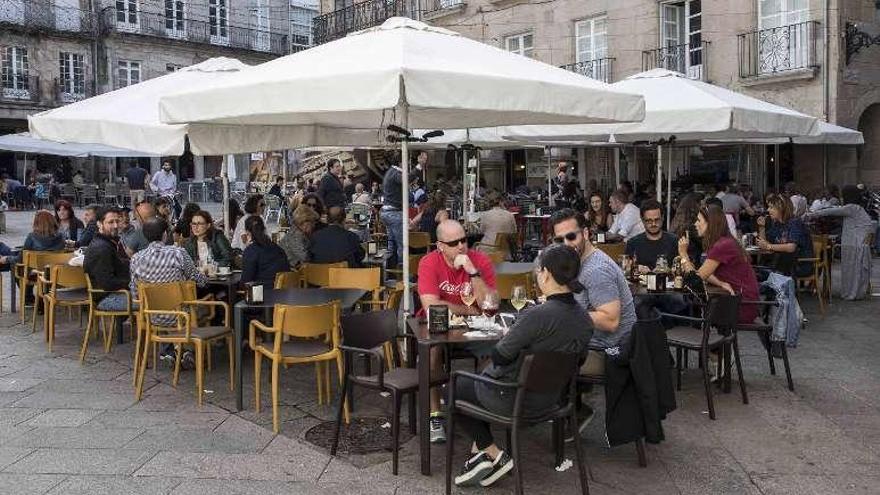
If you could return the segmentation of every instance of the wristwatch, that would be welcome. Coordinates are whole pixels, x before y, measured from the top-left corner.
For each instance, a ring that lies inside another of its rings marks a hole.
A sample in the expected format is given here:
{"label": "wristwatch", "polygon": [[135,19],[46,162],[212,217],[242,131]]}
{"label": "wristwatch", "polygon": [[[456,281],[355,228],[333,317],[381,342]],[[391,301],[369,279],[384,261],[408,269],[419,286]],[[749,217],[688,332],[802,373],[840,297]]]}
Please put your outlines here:
{"label": "wristwatch", "polygon": [[473,273],[469,273],[468,275],[472,278],[481,278],[481,274],[479,270],[478,270]]}

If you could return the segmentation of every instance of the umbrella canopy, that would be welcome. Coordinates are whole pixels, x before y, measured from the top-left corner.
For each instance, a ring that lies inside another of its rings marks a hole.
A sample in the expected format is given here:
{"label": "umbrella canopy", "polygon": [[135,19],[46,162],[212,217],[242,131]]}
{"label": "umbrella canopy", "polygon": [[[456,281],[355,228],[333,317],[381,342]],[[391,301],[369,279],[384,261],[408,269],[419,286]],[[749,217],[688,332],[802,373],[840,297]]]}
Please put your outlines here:
{"label": "umbrella canopy", "polygon": [[529,141],[548,141],[571,140],[608,142],[606,137],[610,135],[610,142],[625,143],[644,141],[656,141],[676,136],[678,142],[713,141],[803,136],[817,133],[818,120],[813,117],[720,87],[687,78],[682,74],[663,69],[652,69],[611,85],[614,89],[644,95],[646,104],[645,120],[636,123],[601,125],[531,126],[508,127],[503,133],[505,138]]}
{"label": "umbrella canopy", "polygon": [[864,139],[861,132],[844,127],[820,121],[818,124],[818,135],[812,135],[795,137],[792,141],[796,144],[819,144],[842,145],[860,145],[864,144]]}
{"label": "umbrella canopy", "polygon": [[[160,98],[160,119],[170,124],[197,123],[236,126],[311,126],[314,136],[271,133],[258,140],[264,150],[329,144],[316,139],[345,129],[366,131],[373,143],[352,142],[344,137],[337,140],[336,145],[384,144],[386,125],[393,124],[407,128],[458,129],[499,125],[639,121],[645,116],[642,97],[608,89],[609,85],[463,37],[454,32],[404,18],[391,18],[381,25],[328,43],[256,66],[205,86],[182,86],[178,93]],[[189,141],[195,153],[214,154],[225,144],[191,132]],[[406,126],[400,105],[407,105]]]}
{"label": "umbrella canopy", "polygon": [[157,155],[129,150],[98,144],[62,143],[35,138],[28,133],[20,133],[0,136],[0,150],[16,152],[74,157],[89,157],[93,156],[106,157],[148,157]]}

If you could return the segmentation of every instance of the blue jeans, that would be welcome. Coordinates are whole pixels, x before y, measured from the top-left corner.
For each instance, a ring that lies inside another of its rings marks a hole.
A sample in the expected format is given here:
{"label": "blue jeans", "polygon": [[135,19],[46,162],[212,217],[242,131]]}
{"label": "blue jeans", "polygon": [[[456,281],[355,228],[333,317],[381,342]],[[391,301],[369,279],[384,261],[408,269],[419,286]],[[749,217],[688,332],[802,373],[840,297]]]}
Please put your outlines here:
{"label": "blue jeans", "polygon": [[380,210],[380,219],[386,225],[387,239],[387,247],[389,255],[394,256],[389,259],[389,266],[394,266],[403,260],[403,235],[404,235],[402,222],[403,220],[403,212],[399,210]]}
{"label": "blue jeans", "polygon": [[[104,311],[126,311],[126,303],[127,295],[120,293],[112,293],[103,298],[97,305],[97,309]],[[137,310],[137,304],[132,300],[131,309],[133,311]]]}

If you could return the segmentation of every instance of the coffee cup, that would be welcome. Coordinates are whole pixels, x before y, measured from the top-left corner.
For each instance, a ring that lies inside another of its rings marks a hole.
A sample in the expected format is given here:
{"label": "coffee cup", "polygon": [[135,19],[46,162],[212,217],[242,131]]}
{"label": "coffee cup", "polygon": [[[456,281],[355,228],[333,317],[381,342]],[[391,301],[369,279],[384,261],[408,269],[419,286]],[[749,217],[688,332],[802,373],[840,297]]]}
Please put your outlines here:
{"label": "coffee cup", "polygon": [[229,275],[231,272],[231,268],[228,266],[219,266],[217,270],[217,274],[222,276]]}

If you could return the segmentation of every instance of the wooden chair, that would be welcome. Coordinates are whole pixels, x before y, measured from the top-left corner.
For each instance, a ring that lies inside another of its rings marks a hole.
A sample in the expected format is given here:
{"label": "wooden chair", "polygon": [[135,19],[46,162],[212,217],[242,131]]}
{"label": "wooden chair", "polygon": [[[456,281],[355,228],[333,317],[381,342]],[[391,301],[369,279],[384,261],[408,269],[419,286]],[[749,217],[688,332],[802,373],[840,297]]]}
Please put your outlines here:
{"label": "wooden chair", "polygon": [[505,253],[501,251],[495,250],[485,252],[491,261],[493,265],[497,265],[505,261]]}
{"label": "wooden chair", "polygon": [[[21,323],[24,324],[26,320],[26,295],[29,287],[34,287],[38,282],[38,274],[48,265],[65,264],[73,257],[72,253],[52,251],[22,251],[21,263],[16,264],[13,271],[13,277],[18,280],[19,288],[19,308]],[[34,305],[34,312],[37,313],[40,298],[36,297]]]}
{"label": "wooden chair", "polygon": [[832,244],[827,234],[815,234],[811,236],[814,248],[820,245],[822,246],[822,250],[814,253],[816,256],[821,258],[821,265],[820,274],[822,278],[822,291],[828,301],[829,305],[831,304],[832,284],[831,272],[832,260]]}
{"label": "wooden chair", "polygon": [[304,263],[300,269],[302,273],[304,286],[307,287],[311,285],[321,287],[326,287],[329,282],[329,270],[332,268],[347,268],[348,264],[344,262],[323,264],[313,263]]}
{"label": "wooden chair", "polygon": [[277,273],[275,278],[274,285],[274,289],[285,289],[298,288],[302,287],[303,279],[303,273],[299,270],[293,270],[295,271],[281,272]]}
{"label": "wooden chair", "polygon": [[515,233],[506,233],[500,232],[497,233],[493,244],[479,242],[478,247],[488,248],[485,252],[501,252],[503,256],[501,261],[506,261],[512,253],[511,246],[512,244],[511,237],[518,235]]}
{"label": "wooden chair", "polygon": [[[409,254],[409,268],[410,276],[416,276],[418,272],[418,267],[421,260],[425,255],[423,254]],[[400,280],[403,275],[403,271],[402,268],[396,268],[392,269],[386,269],[386,273],[395,275]]]}
{"label": "wooden chair", "polygon": [[382,309],[385,303],[382,299],[382,294],[383,290],[381,278],[381,270],[377,267],[371,268],[330,268],[329,273],[327,288],[352,289],[359,289],[371,291],[373,296],[368,300],[361,300],[359,303],[363,309],[363,305],[368,305],[373,310]]}
{"label": "wooden chair", "polygon": [[39,277],[41,286],[46,288],[47,292],[41,295],[45,305],[44,326],[49,351],[51,352],[53,347],[55,331],[55,311],[57,306],[75,307],[81,309],[89,306],[89,296],[87,286],[86,276],[82,267],[62,264],[51,266],[48,280],[42,273]]}
{"label": "wooden chair", "polygon": [[[116,326],[116,319],[120,317],[127,317],[136,327],[136,321],[134,318],[135,311],[132,302],[131,295],[128,290],[105,291],[93,288],[90,278],[86,273],[86,285],[89,297],[89,311],[88,322],[84,334],[83,342],[80,354],[80,362],[83,362],[87,352],[89,339],[93,330],[100,325],[104,344],[105,353],[108,353],[112,347],[113,336]],[[98,309],[98,303],[95,297],[102,294],[108,295],[114,293],[118,293],[126,295],[126,309],[118,311],[103,310]],[[110,319],[109,332],[107,328],[107,318]]]}
{"label": "wooden chair", "polygon": [[610,257],[616,264],[620,257],[625,254],[625,250],[626,244],[622,242],[618,243],[610,243],[594,244],[594,247],[602,251]]}
{"label": "wooden chair", "polygon": [[[255,354],[255,396],[256,410],[259,414],[261,407],[260,392],[262,357],[271,359],[271,388],[273,419],[273,431],[277,434],[280,430],[278,413],[279,391],[279,369],[282,364],[286,366],[294,364],[315,363],[318,393],[318,404],[330,401],[330,382],[329,361],[336,361],[340,383],[343,379],[342,355],[339,349],[340,339],[340,301],[333,301],[327,304],[310,306],[296,306],[277,304],[274,309],[273,323],[271,327],[256,320],[251,321],[249,329],[249,343]],[[257,339],[257,330],[274,336],[271,343]],[[349,421],[348,405],[345,405],[345,420]],[[285,342],[284,336],[291,337]]]}
{"label": "wooden chair", "polygon": [[[776,367],[771,338],[773,327],[770,321],[769,311],[771,307],[780,307],[779,301],[772,300],[768,301],[752,301],[744,300],[739,304],[757,306],[759,310],[759,316],[754,323],[744,324],[738,323],[736,327],[737,332],[755,332],[759,337],[766,350],[769,364],[770,374],[776,376]],[[793,392],[794,386],[790,368],[790,362],[787,350],[787,345],[784,341],[779,344],[780,357],[782,358],[788,389]]]}
{"label": "wooden chair", "polygon": [[421,254],[425,254],[431,250],[431,240],[429,232],[405,232],[404,234],[409,236],[409,242],[410,252],[413,252]]}
{"label": "wooden chair", "polygon": [[814,238],[812,241],[814,256],[810,258],[798,258],[796,263],[811,263],[813,269],[810,275],[802,277],[796,277],[797,284],[805,283],[813,289],[818,299],[821,313],[825,314],[824,301],[824,286],[819,284],[820,276],[824,276],[826,279],[830,277],[830,270],[826,270],[825,255],[824,257],[825,247],[821,239]]}
{"label": "wooden chair", "polygon": [[[194,346],[196,374],[197,402],[201,406],[204,387],[204,366],[205,354],[216,340],[225,339],[228,346],[230,390],[234,390],[234,361],[233,332],[230,326],[230,308],[225,302],[217,301],[190,299],[195,293],[195,283],[190,281],[159,284],[138,283],[138,291],[142,305],[143,321],[146,328],[143,354],[138,360],[140,368],[137,378],[136,400],[141,400],[148,355],[151,345],[165,343],[174,344],[178,349],[174,372],[173,384],[176,386],[179,374],[180,358],[183,345],[190,345]],[[224,308],[224,326],[197,326],[193,311],[199,306]],[[175,326],[162,326],[154,317],[173,317],[176,321]]]}
{"label": "wooden chair", "polygon": [[532,273],[520,273],[518,274],[496,274],[496,290],[500,299],[507,300],[511,299],[514,286],[524,286],[528,299],[533,297]]}

